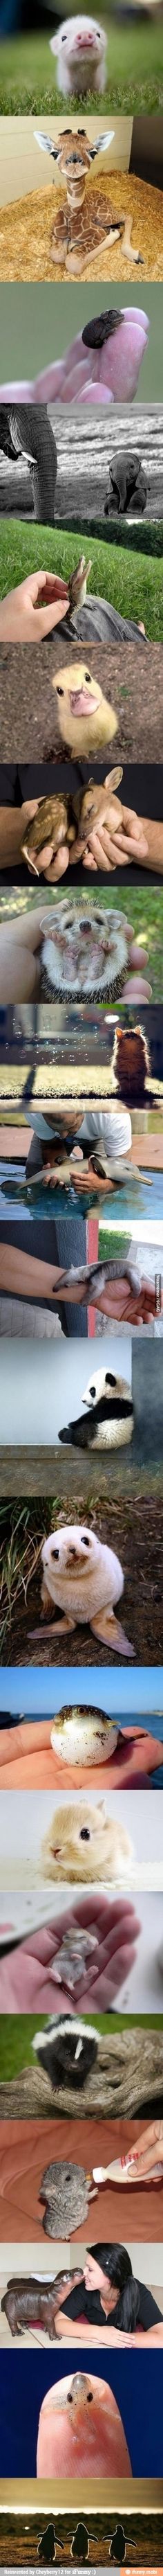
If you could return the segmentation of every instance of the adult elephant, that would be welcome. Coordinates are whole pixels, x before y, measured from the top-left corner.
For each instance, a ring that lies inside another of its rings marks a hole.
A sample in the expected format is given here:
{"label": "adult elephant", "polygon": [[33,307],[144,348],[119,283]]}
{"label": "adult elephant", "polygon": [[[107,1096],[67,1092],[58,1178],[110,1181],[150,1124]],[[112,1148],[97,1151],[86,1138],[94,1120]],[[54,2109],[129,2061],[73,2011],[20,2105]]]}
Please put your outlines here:
{"label": "adult elephant", "polygon": [[[35,520],[44,524],[54,524],[54,512],[57,469],[57,452],[56,443],[48,416],[46,405],[37,406],[25,404],[18,406],[11,403],[0,405],[0,449],[6,457],[12,461],[20,456],[28,458],[30,466]],[[6,479],[5,503],[6,513],[9,508],[9,485]]]}

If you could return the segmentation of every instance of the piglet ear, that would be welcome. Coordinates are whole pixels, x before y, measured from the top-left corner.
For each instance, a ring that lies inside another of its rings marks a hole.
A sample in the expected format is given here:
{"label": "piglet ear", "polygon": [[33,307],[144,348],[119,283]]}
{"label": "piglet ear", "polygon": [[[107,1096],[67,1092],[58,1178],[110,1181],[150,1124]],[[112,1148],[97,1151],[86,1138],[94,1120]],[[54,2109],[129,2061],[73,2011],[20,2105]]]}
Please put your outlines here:
{"label": "piglet ear", "polygon": [[91,160],[93,160],[96,156],[98,154],[104,153],[111,144],[111,143],[114,138],[114,129],[107,132],[101,136],[100,134],[91,149]]}
{"label": "piglet ear", "polygon": [[51,49],[53,55],[57,55],[58,49],[58,32],[55,37],[53,34],[53,38],[49,39],[49,43],[50,51]]}

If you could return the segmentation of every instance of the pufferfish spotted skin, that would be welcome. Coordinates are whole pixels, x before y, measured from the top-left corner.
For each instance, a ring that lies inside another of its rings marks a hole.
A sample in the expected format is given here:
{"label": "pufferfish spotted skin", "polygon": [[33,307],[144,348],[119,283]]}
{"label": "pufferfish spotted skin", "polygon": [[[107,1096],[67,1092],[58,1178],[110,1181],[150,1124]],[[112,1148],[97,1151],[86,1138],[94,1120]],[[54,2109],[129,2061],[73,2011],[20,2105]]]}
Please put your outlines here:
{"label": "pufferfish spotted skin", "polygon": [[129,2453],[121,2417],[113,2392],[106,2379],[81,2370],[79,2365],[72,2374],[55,2382],[48,2391],[42,2405],[39,2420],[37,2452],[37,2478],[72,2478],[98,2476],[131,2476]]}
{"label": "pufferfish spotted skin", "polygon": [[131,1390],[125,1379],[116,1376],[109,1370],[102,1367],[92,1377],[88,1383],[83,1395],[83,1403],[87,1408],[86,1418],[80,1417],[59,1433],[59,1438],[62,1443],[76,1445],[86,1449],[119,1447],[131,1440],[134,1424],[134,1419]]}

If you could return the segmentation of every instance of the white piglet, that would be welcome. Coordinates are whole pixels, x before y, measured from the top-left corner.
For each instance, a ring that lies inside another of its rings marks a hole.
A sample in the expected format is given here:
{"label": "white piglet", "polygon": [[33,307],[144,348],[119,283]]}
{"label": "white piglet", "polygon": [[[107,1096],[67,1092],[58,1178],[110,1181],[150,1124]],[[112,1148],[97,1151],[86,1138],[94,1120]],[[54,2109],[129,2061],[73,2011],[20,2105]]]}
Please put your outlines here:
{"label": "white piglet", "polygon": [[50,49],[56,60],[56,71],[59,90],[63,97],[70,96],[76,92],[77,97],[86,95],[92,88],[97,96],[104,91],[106,83],[106,39],[104,31],[92,17],[88,17],[84,14],[69,18],[61,25],[50,40]]}

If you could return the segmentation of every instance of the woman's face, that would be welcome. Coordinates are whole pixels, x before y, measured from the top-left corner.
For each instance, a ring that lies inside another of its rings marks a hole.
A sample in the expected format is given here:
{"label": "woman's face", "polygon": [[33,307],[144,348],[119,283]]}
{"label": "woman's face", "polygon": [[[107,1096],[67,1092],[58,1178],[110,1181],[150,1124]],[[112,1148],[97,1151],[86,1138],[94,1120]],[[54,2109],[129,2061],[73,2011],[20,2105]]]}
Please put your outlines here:
{"label": "woman's face", "polygon": [[84,2277],[86,2290],[95,2291],[96,2289],[104,2294],[109,2296],[109,2289],[114,2301],[114,2291],[112,2283],[109,2282],[109,2278],[94,2257],[93,2253],[87,2252],[84,2268]]}

